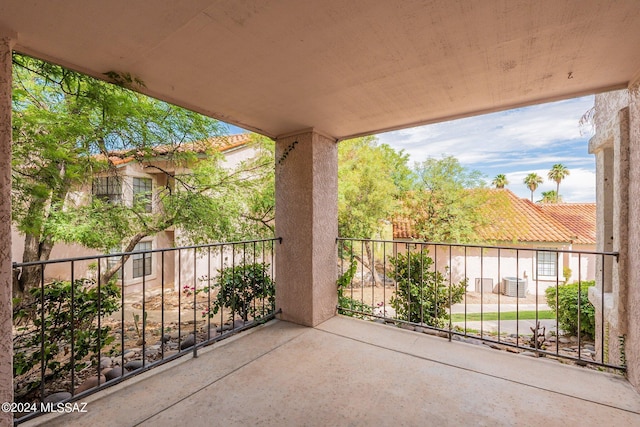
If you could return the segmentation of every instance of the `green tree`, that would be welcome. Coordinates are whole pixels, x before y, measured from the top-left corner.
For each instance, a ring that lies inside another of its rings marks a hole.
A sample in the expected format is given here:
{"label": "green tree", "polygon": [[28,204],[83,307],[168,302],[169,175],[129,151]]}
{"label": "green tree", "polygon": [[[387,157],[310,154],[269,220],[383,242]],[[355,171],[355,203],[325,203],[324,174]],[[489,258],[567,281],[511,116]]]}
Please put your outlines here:
{"label": "green tree", "polygon": [[469,170],[461,165],[455,157],[447,156],[440,159],[430,158],[420,164],[416,164],[414,169],[415,185],[415,190],[407,195],[404,205],[406,217],[412,218],[414,225],[414,231],[419,238],[430,241],[439,242],[473,242],[476,238],[476,228],[485,222],[483,207],[490,203],[494,203],[490,192],[481,190],[486,184],[481,173],[474,170]]}
{"label": "green tree", "polygon": [[496,188],[501,189],[508,185],[509,183],[506,176],[503,174],[499,174],[493,179],[492,183]]}
{"label": "green tree", "polygon": [[543,178],[541,177],[536,173],[529,173],[524,179],[524,183],[528,188],[531,192],[531,202],[533,202],[534,194],[535,190],[537,189],[539,185],[543,183]]}
{"label": "green tree", "polygon": [[[268,167],[262,158],[249,161],[230,171],[221,166],[221,156],[217,148],[206,144],[206,139],[221,132],[221,125],[215,120],[147,97],[121,86],[107,83],[25,56],[14,54],[13,116],[12,215],[14,224],[25,236],[24,262],[48,260],[55,242],[77,243],[106,253],[113,247],[130,252],[140,240],[174,225],[185,229],[184,236],[194,242],[236,236],[247,229],[250,221],[250,203],[241,195],[250,193],[259,181],[265,182],[272,173],[273,159]],[[78,197],[78,189],[90,189],[95,174],[118,177],[118,164],[126,157],[162,176],[167,185],[154,190],[153,197],[162,208],[147,212],[151,193],[128,203],[111,203],[105,200]],[[38,268],[24,267],[14,282],[14,293],[22,293],[39,282]],[[107,73],[116,83],[134,88],[143,84],[127,75]],[[175,164],[175,169],[167,170],[151,166],[160,157]],[[106,282],[120,267],[116,265],[101,277]],[[196,151],[184,148],[193,141],[202,141]],[[182,175],[179,171],[188,169],[193,172]],[[160,155],[157,146],[163,146]]]}
{"label": "green tree", "polygon": [[[408,157],[405,153],[396,151],[386,144],[380,144],[374,136],[368,136],[340,142],[338,148],[338,234],[343,237],[369,239],[382,232],[385,224],[399,209],[401,195],[410,186],[410,170],[407,165]],[[364,246],[364,253],[353,255],[360,263],[371,271],[374,284],[379,281],[371,257],[372,247],[368,241]]]}
{"label": "green tree", "polygon": [[551,169],[548,173],[548,178],[553,181],[555,181],[557,186],[556,189],[556,202],[560,201],[559,200],[559,186],[562,180],[570,174],[569,170],[565,166],[561,164],[554,164]]}
{"label": "green tree", "polygon": [[557,203],[562,201],[562,198],[558,196],[555,190],[548,190],[550,191],[542,192],[542,199],[537,202],[541,203]]}
{"label": "green tree", "polygon": [[408,155],[402,152],[397,152],[386,144],[379,144],[375,137],[369,136],[339,142],[338,151],[338,178],[339,182],[338,199],[338,223],[340,236],[354,238],[371,238],[382,230],[385,220],[389,219],[398,210],[400,197],[410,184],[410,171],[407,165]]}

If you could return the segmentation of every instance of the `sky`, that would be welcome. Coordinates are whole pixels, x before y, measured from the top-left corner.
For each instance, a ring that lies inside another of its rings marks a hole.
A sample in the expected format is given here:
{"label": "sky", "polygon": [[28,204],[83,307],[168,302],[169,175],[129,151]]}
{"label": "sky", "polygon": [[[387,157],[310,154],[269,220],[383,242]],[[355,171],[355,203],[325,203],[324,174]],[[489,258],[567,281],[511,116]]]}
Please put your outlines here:
{"label": "sky", "polygon": [[[547,173],[555,163],[562,163],[571,173],[560,183],[560,194],[564,202],[595,202],[595,156],[588,153],[588,142],[593,134],[592,127],[579,124],[582,116],[593,107],[594,96],[577,98],[435,124],[378,134],[379,141],[408,154],[410,165],[423,161],[429,157],[439,158],[448,155],[456,157],[463,166],[483,173],[488,185],[497,174],[505,174],[509,183],[506,187],[520,197],[530,198],[530,191],[523,182],[526,175],[535,172],[545,180],[534,193],[534,201],[540,200],[542,191],[556,190],[556,182],[548,180]],[[230,133],[243,132],[239,128],[229,125]]]}
{"label": "sky", "polygon": [[517,109],[385,133],[377,135],[380,142],[385,143],[398,150],[403,149],[410,157],[410,164],[422,161],[429,157],[439,158],[445,155],[453,155],[465,167],[480,171],[485,175],[488,185],[497,174],[505,174],[509,183],[506,187],[522,198],[530,198],[530,191],[523,182],[525,176],[534,171],[545,180],[534,193],[534,201],[540,200],[542,191],[555,190],[557,184],[546,177],[554,163],[562,163],[571,173],[560,183],[560,194],[564,202],[595,202],[595,156],[588,153],[588,142],[594,132],[589,125],[579,125],[580,119],[593,106],[594,96],[578,98]]}

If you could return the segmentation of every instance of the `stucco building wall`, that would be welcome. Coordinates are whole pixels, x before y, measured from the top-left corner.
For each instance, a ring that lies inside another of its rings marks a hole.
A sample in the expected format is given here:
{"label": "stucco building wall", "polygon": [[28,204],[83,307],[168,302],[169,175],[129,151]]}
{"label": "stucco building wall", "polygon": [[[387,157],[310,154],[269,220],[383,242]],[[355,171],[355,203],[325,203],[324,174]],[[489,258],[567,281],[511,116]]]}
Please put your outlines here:
{"label": "stucco building wall", "polygon": [[[640,245],[640,146],[640,99],[637,81],[624,90],[596,95],[594,121],[596,133],[590,142],[590,150],[596,157],[598,223],[597,238],[598,250],[619,252],[618,260],[599,265],[598,270],[603,269],[606,275],[610,273],[610,279],[601,280],[597,274],[597,288],[590,290],[589,298],[596,308],[596,337],[606,362],[627,364],[629,381],[636,387],[640,387],[640,327],[637,320],[640,307],[640,290],[637,285],[640,280],[640,254],[637,249]],[[604,322],[600,319],[604,313]]]}
{"label": "stucco building wall", "polygon": [[[0,30],[0,195],[0,238],[9,243],[0,245],[0,327],[2,331],[12,331],[13,327],[12,314],[12,285],[11,210],[11,201],[9,196],[11,189],[11,142],[12,138],[11,113],[12,62],[11,58],[15,35],[7,36]],[[13,402],[13,346],[11,333],[1,333],[0,338],[0,402]],[[11,425],[12,413],[3,411],[0,415],[0,425]]]}
{"label": "stucco building wall", "polygon": [[640,87],[640,80],[631,86],[629,103],[630,139],[629,202],[629,226],[628,283],[627,306],[628,326],[625,344],[625,351],[628,367],[628,375],[629,379],[636,389],[640,388],[640,259],[640,202]]}

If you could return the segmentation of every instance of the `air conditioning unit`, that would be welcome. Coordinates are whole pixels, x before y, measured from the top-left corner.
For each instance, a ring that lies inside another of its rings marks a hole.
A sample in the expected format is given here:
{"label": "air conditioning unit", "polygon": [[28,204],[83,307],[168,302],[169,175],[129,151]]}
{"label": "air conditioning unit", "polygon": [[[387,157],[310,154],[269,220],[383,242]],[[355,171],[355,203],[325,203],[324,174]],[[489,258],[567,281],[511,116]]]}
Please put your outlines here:
{"label": "air conditioning unit", "polygon": [[525,298],[526,296],[526,290],[527,282],[525,279],[514,277],[504,277],[502,281],[501,291],[504,295],[512,297]]}

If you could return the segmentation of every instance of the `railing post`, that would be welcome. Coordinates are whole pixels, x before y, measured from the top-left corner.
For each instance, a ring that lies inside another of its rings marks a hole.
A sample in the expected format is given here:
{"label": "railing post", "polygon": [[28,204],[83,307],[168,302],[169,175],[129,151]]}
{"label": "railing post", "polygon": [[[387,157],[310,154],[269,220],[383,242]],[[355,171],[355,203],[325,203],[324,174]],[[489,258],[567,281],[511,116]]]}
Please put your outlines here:
{"label": "railing post", "polygon": [[[449,304],[448,302],[449,310],[449,321],[448,340],[451,341],[452,339],[452,312],[451,314],[452,306],[452,296],[451,292],[453,268],[452,267],[452,247],[453,246],[449,245],[449,260],[448,264],[449,268],[449,284],[448,288],[449,294]],[[465,291],[466,293],[466,288]]]}
{"label": "railing post", "polygon": [[193,332],[194,337],[193,342],[193,357],[196,358],[198,357],[197,348],[197,317],[196,313],[197,309],[197,248],[194,248],[193,253],[194,258],[193,263],[193,296],[194,294],[193,303],[193,325],[194,323]]}

